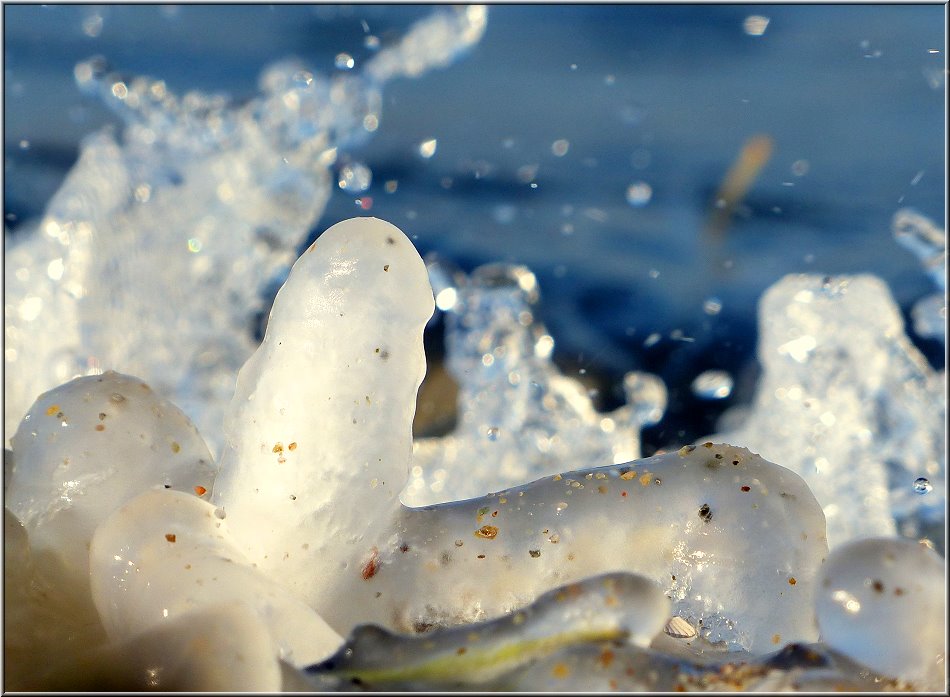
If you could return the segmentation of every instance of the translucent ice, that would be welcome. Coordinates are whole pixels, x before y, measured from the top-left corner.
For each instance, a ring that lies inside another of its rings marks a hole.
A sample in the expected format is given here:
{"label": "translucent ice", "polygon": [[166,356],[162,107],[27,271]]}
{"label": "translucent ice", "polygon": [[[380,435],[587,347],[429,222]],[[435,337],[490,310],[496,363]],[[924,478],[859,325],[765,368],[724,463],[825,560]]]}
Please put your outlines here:
{"label": "translucent ice", "polygon": [[906,539],[870,538],[853,541],[835,549],[822,567],[819,575],[816,611],[823,642],[884,674],[909,680],[922,690],[945,690],[946,622],[946,590],[945,561],[926,546]]}
{"label": "translucent ice", "polygon": [[73,582],[85,585],[88,574],[88,545],[97,526],[113,511],[139,493],[154,488],[172,488],[193,494],[197,491],[210,492],[214,475],[211,455],[191,421],[181,411],[139,379],[112,372],[78,378],[40,396],[27,413],[12,440],[12,459],[5,503],[26,527],[36,563]]}
{"label": "translucent ice", "polygon": [[263,343],[241,372],[228,420],[228,445],[214,489],[214,502],[224,509],[233,538],[253,563],[313,607],[342,636],[358,623],[370,622],[400,631],[488,619],[509,613],[556,586],[602,572],[630,570],[654,580],[672,596],[677,613],[703,630],[705,638],[763,653],[780,641],[815,639],[813,619],[798,610],[811,602],[811,580],[826,552],[823,515],[800,477],[741,448],[708,445],[617,466],[577,470],[479,498],[417,509],[403,508],[397,498],[409,472],[414,395],[425,371],[421,332],[435,305],[424,264],[404,234],[390,224],[371,218],[359,218],[334,225],[298,260],[275,301]]}
{"label": "translucent ice", "polygon": [[[873,276],[829,277],[797,275],[786,277],[767,290],[759,304],[759,360],[764,369],[750,412],[737,427],[714,438],[744,445],[801,474],[823,506],[832,546],[856,537],[895,534],[897,519],[906,522],[912,535],[917,525],[944,519],[945,402],[943,381],[904,334],[901,314],[884,283]],[[919,476],[933,481],[934,491],[926,497],[915,495],[913,483]]]}
{"label": "translucent ice", "polygon": [[142,632],[177,621],[188,614],[221,604],[232,608],[241,606],[257,614],[275,644],[275,657],[300,667],[329,656],[343,640],[311,609],[288,594],[283,586],[254,569],[243,557],[230,534],[226,521],[217,516],[214,505],[190,493],[159,490],[143,493],[116,511],[97,529],[90,548],[90,573],[93,598],[111,640],[122,641]]}
{"label": "translucent ice", "polygon": [[397,684],[407,690],[415,683],[430,689],[433,685],[453,686],[480,684],[571,645],[612,640],[646,647],[665,622],[669,612],[669,601],[657,584],[643,577],[627,574],[605,574],[549,591],[530,605],[507,616],[479,624],[433,631],[421,636],[395,635],[375,625],[358,626],[344,646],[330,659],[307,670],[323,688],[332,680],[351,682],[370,689]]}
{"label": "translucent ice", "polygon": [[101,58],[77,64],[74,75],[82,90],[98,95],[127,121],[121,142],[105,131],[87,138],[75,166],[34,230],[18,232],[8,245],[5,263],[5,427],[11,433],[35,396],[75,376],[111,369],[140,376],[193,415],[215,453],[234,375],[253,350],[257,318],[264,308],[263,292],[293,260],[295,249],[321,214],[334,184],[330,172],[339,151],[360,142],[378,127],[384,82],[446,65],[479,40],[486,26],[485,7],[439,8],[409,29],[406,36],[381,50],[359,70],[322,75],[297,61],[283,61],[265,69],[260,80],[261,95],[239,105],[224,96],[191,92],[178,97],[163,81],[112,73]]}
{"label": "translucent ice", "polygon": [[[666,402],[666,390],[659,378],[643,373],[629,373],[625,379],[628,404],[609,414],[596,411],[583,383],[561,373],[550,360],[554,342],[533,312],[539,293],[536,276],[523,266],[492,264],[477,268],[470,276],[450,272],[436,261],[428,266],[435,281],[437,302],[446,312],[447,365],[459,386],[457,426],[449,436],[419,439],[414,443],[413,470],[403,498],[408,505],[422,505],[466,498],[581,465],[625,462],[640,457],[639,429],[660,419]],[[482,462],[486,465],[473,469],[471,462]]]}
{"label": "translucent ice", "polygon": [[57,666],[80,649],[101,644],[105,639],[105,634],[90,598],[88,582],[76,583],[76,579],[48,574],[39,575],[30,549],[27,531],[9,509],[5,509],[4,534],[4,637],[4,663],[3,686],[5,690],[26,690],[43,689],[43,670]]}
{"label": "translucent ice", "polygon": [[220,604],[198,610],[136,635],[128,640],[81,652],[45,676],[41,686],[44,691],[121,691],[146,692],[150,691],[219,692],[278,692],[282,686],[282,670],[270,635],[258,616],[245,607]]}
{"label": "translucent ice", "polygon": [[415,394],[425,372],[422,330],[435,306],[423,262],[406,236],[391,224],[371,217],[343,221],[324,232],[296,263],[274,302],[263,343],[240,372],[227,423],[228,443],[212,499],[226,511],[230,528],[250,559],[308,601],[336,628],[336,616],[360,606],[351,593],[352,580],[376,547],[382,548],[409,467]]}

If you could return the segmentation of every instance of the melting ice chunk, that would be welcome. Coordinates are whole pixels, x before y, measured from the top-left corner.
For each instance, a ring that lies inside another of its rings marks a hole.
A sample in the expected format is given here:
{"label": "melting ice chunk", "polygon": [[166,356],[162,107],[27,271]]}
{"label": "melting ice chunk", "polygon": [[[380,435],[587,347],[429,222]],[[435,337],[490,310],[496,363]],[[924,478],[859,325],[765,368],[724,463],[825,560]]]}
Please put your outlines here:
{"label": "melting ice chunk", "polygon": [[85,586],[88,572],[88,545],[97,526],[113,511],[139,493],[156,488],[170,488],[194,494],[196,490],[210,492],[214,476],[213,460],[200,435],[186,415],[140,380],[110,371],[101,375],[78,378],[38,397],[12,439],[12,464],[5,502],[27,528],[34,555],[42,552],[46,563],[59,567],[58,572]]}
{"label": "melting ice chunk", "polygon": [[125,641],[82,652],[46,675],[42,690],[54,691],[146,691],[223,692],[278,692],[282,685],[282,672],[270,634],[257,615],[243,606],[232,607],[220,604],[193,612],[143,632]]}
{"label": "melting ice chunk", "polygon": [[[641,574],[659,583],[673,598],[678,614],[697,627],[703,619],[705,638],[763,653],[778,640],[814,640],[815,624],[799,607],[811,603],[811,579],[826,552],[823,514],[800,477],[741,448],[711,444],[621,465],[575,470],[480,498],[420,508],[403,508],[397,499],[409,470],[414,397],[425,367],[421,332],[435,306],[425,267],[408,238],[394,226],[374,218],[358,218],[332,226],[297,262],[274,303],[263,344],[240,372],[229,418],[228,448],[215,484],[214,502],[225,509],[229,529],[249,561],[311,606],[342,636],[366,621],[401,631],[432,625],[453,625],[507,615],[554,587],[598,573],[621,570]],[[468,466],[480,467],[483,458],[473,450]],[[477,437],[488,446],[494,445],[481,429]]]}
{"label": "melting ice chunk", "polygon": [[661,628],[669,613],[669,601],[658,584],[641,576],[616,573],[597,576],[546,592],[530,605],[507,616],[479,624],[433,631],[420,636],[399,636],[374,625],[356,627],[347,642],[332,658],[307,670],[325,688],[327,679],[359,684],[364,688],[377,689],[395,684],[405,687],[415,683],[451,685],[480,684],[567,646],[581,643],[617,640],[645,647]]}
{"label": "melting ice chunk", "polygon": [[946,687],[944,661],[946,653],[946,593],[945,562],[927,546],[905,539],[870,538],[853,541],[840,546],[828,558],[819,572],[816,606],[817,618],[823,641],[832,647],[884,674],[908,680],[925,690],[940,690]]}
{"label": "melting ice chunk", "polygon": [[299,667],[324,658],[337,648],[342,639],[309,607],[289,594],[283,586],[251,567],[231,537],[226,520],[219,518],[212,503],[182,492],[160,490],[143,493],[115,512],[97,529],[90,548],[90,572],[93,598],[111,640],[119,641],[221,603],[233,608],[241,606],[257,614],[274,643],[274,656]]}

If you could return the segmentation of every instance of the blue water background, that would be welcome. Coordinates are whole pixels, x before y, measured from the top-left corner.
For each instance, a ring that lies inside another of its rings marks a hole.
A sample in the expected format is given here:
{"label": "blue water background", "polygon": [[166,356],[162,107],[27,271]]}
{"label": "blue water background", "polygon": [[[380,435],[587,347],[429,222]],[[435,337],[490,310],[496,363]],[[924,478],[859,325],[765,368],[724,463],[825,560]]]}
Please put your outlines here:
{"label": "blue water background", "polygon": [[[651,438],[658,443],[709,432],[720,408],[748,398],[755,376],[755,304],[762,291],[786,273],[873,273],[886,280],[903,310],[934,289],[915,258],[892,240],[889,223],[896,209],[908,205],[944,223],[946,193],[946,9],[945,5],[491,5],[486,35],[468,56],[449,68],[387,84],[379,129],[366,144],[345,154],[373,170],[371,214],[390,220],[413,236],[422,253],[436,252],[465,268],[500,259],[529,265],[538,276],[542,293],[540,314],[556,340],[556,355],[563,365],[614,378],[633,368],[658,372],[671,388],[671,413]],[[120,71],[162,78],[178,94],[194,89],[251,98],[264,65],[295,54],[321,72],[332,72],[336,53],[347,51],[359,65],[372,54],[364,45],[366,29],[386,42],[434,9],[430,6],[312,6],[300,5],[72,6],[4,5],[4,208],[8,230],[40,212],[77,156],[80,137],[118,119],[93,99],[80,95],[71,75],[76,62],[101,53]],[[774,152],[729,227],[718,236],[705,228],[715,191],[746,139],[761,132],[774,140]],[[687,387],[696,373],[722,367],[737,376],[737,392],[716,407],[695,400]],[[337,190],[315,232],[361,211],[350,193]],[[653,195],[644,206],[630,206],[624,195],[632,182],[649,183]],[[764,35],[748,36],[742,22],[752,14],[770,18]],[[933,364],[943,365],[943,346],[919,340]],[[439,142],[433,158],[420,158],[418,144],[433,137]],[[98,36],[86,35],[82,22],[97,14],[103,20]],[[722,301],[719,315],[704,313],[702,301],[713,295]],[[521,181],[519,168],[538,165],[534,182]],[[563,157],[551,151],[558,139],[570,142]],[[383,190],[387,180],[399,181],[394,194]],[[605,390],[606,405],[620,394]],[[656,332],[661,340],[643,345]]]}

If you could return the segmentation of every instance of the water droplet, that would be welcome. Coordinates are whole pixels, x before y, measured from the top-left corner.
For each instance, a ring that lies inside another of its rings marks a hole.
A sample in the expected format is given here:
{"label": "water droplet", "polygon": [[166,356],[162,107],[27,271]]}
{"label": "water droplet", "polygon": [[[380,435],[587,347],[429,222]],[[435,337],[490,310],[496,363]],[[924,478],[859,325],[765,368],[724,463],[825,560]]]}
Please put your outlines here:
{"label": "water droplet", "polygon": [[365,191],[369,188],[372,180],[372,171],[366,166],[360,163],[353,163],[341,167],[338,177],[338,185],[343,191],[358,193]]}
{"label": "water droplet", "polygon": [[652,197],[652,188],[647,182],[639,181],[629,185],[626,192],[626,200],[632,206],[637,207],[641,207],[647,204]]}
{"label": "water droplet", "polygon": [[380,40],[377,36],[373,35],[369,35],[364,38],[364,47],[368,49],[373,51],[378,50],[380,44]]}
{"label": "water droplet", "polygon": [[458,293],[456,288],[452,287],[447,287],[438,292],[435,298],[435,303],[439,310],[444,311],[449,311],[453,309],[458,301]]}
{"label": "water droplet", "polygon": [[335,67],[340,70],[349,70],[353,68],[355,64],[355,60],[350,54],[343,52],[336,55],[334,62]]}
{"label": "water droplet", "polygon": [[743,29],[746,34],[750,36],[762,36],[765,32],[770,20],[768,17],[757,15],[751,15],[746,17],[743,23]]}
{"label": "water droplet", "polygon": [[629,372],[624,377],[623,384],[627,403],[633,408],[635,420],[643,426],[659,423],[667,405],[667,393],[666,386],[659,377],[651,374],[639,372]]}
{"label": "water droplet", "polygon": [[492,426],[487,429],[486,434],[490,441],[496,441],[498,437],[499,431],[499,427]]}
{"label": "water droplet", "polygon": [[426,159],[430,158],[435,154],[437,147],[437,139],[430,139],[422,142],[418,147],[418,151],[421,156]]}
{"label": "water droplet", "polygon": [[570,144],[568,140],[564,139],[558,139],[552,143],[551,149],[553,154],[558,157],[562,157],[568,152]]}
{"label": "water droplet", "polygon": [[313,76],[311,72],[304,70],[300,70],[293,74],[293,80],[297,85],[299,87],[309,87],[313,81]]}
{"label": "water droplet", "polygon": [[921,477],[915,480],[913,485],[915,493],[919,495],[924,495],[929,493],[933,490],[933,486],[927,478]]}
{"label": "water droplet", "polygon": [[712,400],[724,399],[730,395],[733,388],[733,380],[730,374],[724,371],[716,370],[710,370],[702,373],[695,378],[691,385],[691,389],[695,396],[701,399]]}
{"label": "water droplet", "polygon": [[103,27],[103,18],[101,14],[94,13],[85,17],[82,22],[82,30],[85,35],[91,38],[95,38],[99,36]]}
{"label": "water droplet", "polygon": [[719,314],[722,308],[722,301],[717,297],[713,296],[706,299],[703,304],[703,310],[708,315],[714,316]]}

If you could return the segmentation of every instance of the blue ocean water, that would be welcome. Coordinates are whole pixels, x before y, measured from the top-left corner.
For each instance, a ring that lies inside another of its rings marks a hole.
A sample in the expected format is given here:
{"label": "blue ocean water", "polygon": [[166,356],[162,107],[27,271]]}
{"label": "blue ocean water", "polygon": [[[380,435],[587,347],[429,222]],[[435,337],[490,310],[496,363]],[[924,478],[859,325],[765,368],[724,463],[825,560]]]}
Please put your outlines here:
{"label": "blue ocean water", "polygon": [[[387,84],[379,128],[365,144],[341,155],[373,171],[368,191],[336,191],[313,234],[344,218],[367,212],[392,221],[413,236],[422,253],[437,253],[468,270],[481,263],[501,260],[526,264],[537,274],[543,300],[538,312],[556,340],[555,356],[566,366],[604,376],[608,387],[627,369],[656,371],[670,387],[670,413],[647,439],[657,444],[707,434],[721,409],[748,397],[755,375],[755,304],[762,291],[787,273],[873,273],[885,279],[905,313],[933,287],[916,259],[893,240],[889,225],[896,210],[908,206],[944,222],[946,201],[946,6],[935,5],[491,5],[486,35],[469,55],[448,68]],[[82,136],[119,120],[92,98],[81,95],[72,78],[75,63],[99,53],[120,71],[162,78],[174,92],[225,92],[241,99],[255,94],[261,68],[290,54],[331,73],[338,53],[347,52],[358,66],[374,51],[366,37],[395,38],[432,8],[412,5],[218,5],[146,6],[4,5],[4,210],[8,230],[38,214],[75,160]],[[716,233],[708,226],[717,190],[748,138],[760,134],[770,137],[773,151],[728,224]],[[696,400],[688,385],[707,369],[727,369],[737,380],[732,396],[713,405]],[[943,365],[943,346],[922,340],[918,343],[934,364]],[[432,157],[421,156],[419,144],[435,139]],[[703,309],[713,297],[722,310],[714,314]],[[606,389],[605,407],[621,395]]]}

